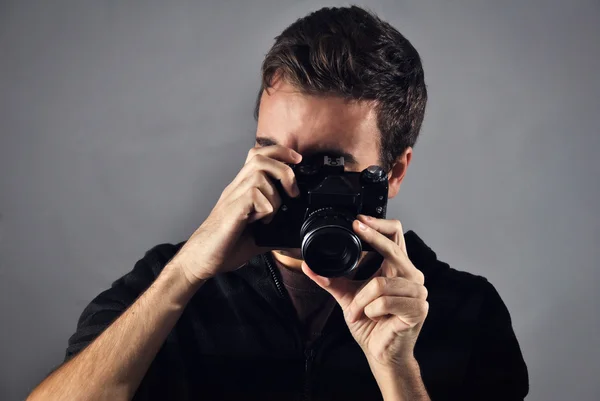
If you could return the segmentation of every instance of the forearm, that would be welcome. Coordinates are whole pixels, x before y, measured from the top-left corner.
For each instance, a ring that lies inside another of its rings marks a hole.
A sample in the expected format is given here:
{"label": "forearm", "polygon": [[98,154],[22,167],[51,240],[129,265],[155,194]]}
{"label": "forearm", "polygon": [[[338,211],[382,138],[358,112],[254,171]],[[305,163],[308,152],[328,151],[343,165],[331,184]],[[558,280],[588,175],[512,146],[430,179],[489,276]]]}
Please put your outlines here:
{"label": "forearm", "polygon": [[180,316],[186,304],[202,283],[192,286],[175,263],[170,263],[147,290],[117,319],[109,327],[81,352],[50,375],[31,394],[27,400],[126,400],[131,399],[159,349]]}
{"label": "forearm", "polygon": [[430,400],[420,374],[420,369],[417,361],[413,359],[407,362],[402,368],[388,369],[379,368],[373,369],[373,373],[385,401],[430,401]]}

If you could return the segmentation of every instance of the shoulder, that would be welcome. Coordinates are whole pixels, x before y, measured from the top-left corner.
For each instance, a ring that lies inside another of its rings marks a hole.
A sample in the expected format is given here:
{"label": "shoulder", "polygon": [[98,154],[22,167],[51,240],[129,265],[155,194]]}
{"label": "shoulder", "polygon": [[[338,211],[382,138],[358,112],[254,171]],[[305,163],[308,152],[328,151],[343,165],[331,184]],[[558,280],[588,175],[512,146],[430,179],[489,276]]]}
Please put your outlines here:
{"label": "shoulder", "polygon": [[425,285],[429,292],[429,300],[431,305],[447,311],[452,310],[462,310],[472,316],[477,316],[482,312],[482,308],[493,306],[498,310],[503,303],[494,286],[483,276],[452,268],[448,263],[438,259],[436,253],[415,233],[409,230],[405,236],[409,257],[415,266],[425,274]]}
{"label": "shoulder", "polygon": [[425,373],[432,381],[439,379],[441,384],[437,386],[430,385],[443,395],[442,387],[449,381],[460,381],[461,397],[456,394],[448,397],[453,399],[476,400],[489,399],[490,389],[494,389],[495,399],[512,400],[523,400],[528,392],[528,372],[513,328],[510,314],[494,285],[483,276],[455,269],[445,262],[438,259],[435,253],[413,232],[405,234],[409,257],[415,266],[425,274],[425,285],[428,290],[429,311],[421,331],[416,351],[424,369],[440,373],[437,378],[432,374]]}
{"label": "shoulder", "polygon": [[449,266],[446,262],[440,260],[436,260],[431,267],[438,270],[437,275],[435,272],[428,275],[429,280],[426,284],[435,288],[447,288],[455,292],[459,292],[463,294],[478,293],[488,293],[492,291],[493,287],[486,277],[457,269]]}

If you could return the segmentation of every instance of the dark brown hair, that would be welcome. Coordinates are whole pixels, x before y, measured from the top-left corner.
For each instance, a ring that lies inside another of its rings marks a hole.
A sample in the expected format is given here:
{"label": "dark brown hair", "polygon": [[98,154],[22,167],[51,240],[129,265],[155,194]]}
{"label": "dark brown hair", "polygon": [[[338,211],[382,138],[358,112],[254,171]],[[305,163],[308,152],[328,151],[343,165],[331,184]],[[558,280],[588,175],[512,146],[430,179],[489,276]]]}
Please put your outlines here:
{"label": "dark brown hair", "polygon": [[338,96],[351,100],[373,102],[377,117],[377,124],[381,133],[380,150],[380,161],[385,169],[389,170],[398,156],[402,154],[407,147],[415,145],[424,116],[427,94],[423,70],[419,54],[407,39],[388,23],[383,21],[373,13],[356,6],[337,8],[323,8],[297,20],[276,37],[274,44],[267,54],[262,65],[262,81],[255,108],[254,117],[258,118],[260,100],[263,90],[271,86],[274,78],[280,76],[305,93],[313,95]]}

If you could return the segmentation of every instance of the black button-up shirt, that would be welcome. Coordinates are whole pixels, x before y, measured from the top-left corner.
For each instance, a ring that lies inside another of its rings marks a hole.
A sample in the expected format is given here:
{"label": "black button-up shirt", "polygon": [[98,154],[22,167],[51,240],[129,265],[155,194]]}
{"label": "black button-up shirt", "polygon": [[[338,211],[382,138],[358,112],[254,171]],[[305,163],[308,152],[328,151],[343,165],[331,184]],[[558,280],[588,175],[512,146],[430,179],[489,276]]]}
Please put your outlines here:
{"label": "black button-up shirt", "polygon": [[[346,400],[381,400],[382,396],[362,351],[349,332],[340,307],[336,304],[319,337],[307,349],[297,319],[291,318],[296,312],[287,292],[282,290],[281,278],[269,253],[254,258],[238,270],[219,275],[206,282],[193,297],[150,366],[133,400]],[[415,349],[424,384],[432,401],[454,400],[503,401],[523,400],[528,392],[528,374],[511,322],[509,313],[496,290],[485,278],[449,268],[413,231],[405,233],[408,256],[416,267],[424,273],[430,307]],[[135,264],[133,270],[113,283],[111,287],[97,296],[84,310],[67,348],[65,361],[79,352],[105,329],[148,287],[184,243],[157,245]],[[368,278],[378,267],[377,263],[361,266],[356,278]]]}

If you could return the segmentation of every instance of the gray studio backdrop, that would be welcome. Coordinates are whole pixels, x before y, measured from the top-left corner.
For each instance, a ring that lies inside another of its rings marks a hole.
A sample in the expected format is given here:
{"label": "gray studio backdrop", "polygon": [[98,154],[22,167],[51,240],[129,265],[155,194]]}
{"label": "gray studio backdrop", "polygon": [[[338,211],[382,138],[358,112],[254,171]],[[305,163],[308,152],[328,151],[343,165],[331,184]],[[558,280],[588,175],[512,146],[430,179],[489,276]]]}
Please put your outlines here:
{"label": "gray studio backdrop", "polygon": [[[260,63],[275,35],[295,19],[325,4],[317,1],[65,1],[18,1],[0,1],[0,400],[19,400],[62,359],[67,341],[84,306],[115,279],[129,271],[146,250],[159,243],[182,241],[204,220],[222,190],[240,168],[254,135],[253,104],[258,86]],[[399,197],[391,203],[389,216],[403,220],[406,229],[413,229],[452,267],[485,276],[496,286],[507,304],[531,374],[531,401],[600,400],[600,320],[598,293],[600,167],[596,155],[600,148],[600,4],[596,1],[370,1],[366,5],[401,30],[422,54],[430,98],[423,131]]]}

